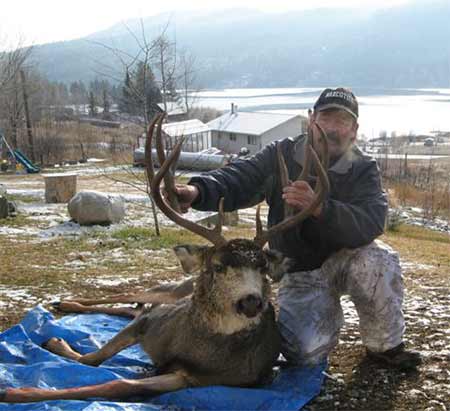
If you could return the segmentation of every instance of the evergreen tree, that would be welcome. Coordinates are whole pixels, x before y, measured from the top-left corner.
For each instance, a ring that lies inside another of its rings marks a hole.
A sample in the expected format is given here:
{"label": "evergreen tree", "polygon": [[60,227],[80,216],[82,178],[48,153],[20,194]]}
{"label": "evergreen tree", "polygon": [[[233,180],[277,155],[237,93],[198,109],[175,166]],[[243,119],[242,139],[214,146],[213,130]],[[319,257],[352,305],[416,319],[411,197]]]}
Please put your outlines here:
{"label": "evergreen tree", "polygon": [[108,93],[106,89],[103,89],[102,97],[103,113],[109,113],[110,109],[110,101],[108,95]]}
{"label": "evergreen tree", "polygon": [[[150,118],[157,110],[156,105],[162,101],[162,97],[161,92],[156,82],[155,77],[149,65],[142,62],[138,62],[136,69],[131,73],[127,70],[125,74],[124,84],[122,88],[122,97],[119,105],[121,110],[128,113],[138,115],[146,115]],[[146,112],[142,111],[146,108]]]}
{"label": "evergreen tree", "polygon": [[89,94],[89,101],[88,105],[89,109],[89,115],[92,117],[96,117],[98,112],[97,109],[97,104],[95,96],[93,91],[90,91]]}
{"label": "evergreen tree", "polygon": [[137,110],[144,114],[142,111],[145,106],[147,111],[146,113],[149,118],[157,111],[156,105],[162,101],[161,91],[156,82],[154,74],[149,65],[139,61],[135,74],[135,82],[139,106]]}
{"label": "evergreen tree", "polygon": [[131,77],[128,68],[125,74],[124,84],[122,88],[122,93],[121,97],[119,101],[119,109],[124,112],[134,114],[135,109],[134,90],[132,83]]}

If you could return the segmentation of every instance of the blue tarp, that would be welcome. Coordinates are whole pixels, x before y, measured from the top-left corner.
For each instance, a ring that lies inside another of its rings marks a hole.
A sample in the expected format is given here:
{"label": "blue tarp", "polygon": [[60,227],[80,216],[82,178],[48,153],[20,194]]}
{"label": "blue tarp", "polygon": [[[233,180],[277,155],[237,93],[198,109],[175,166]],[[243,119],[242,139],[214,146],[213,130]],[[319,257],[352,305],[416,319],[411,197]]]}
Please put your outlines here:
{"label": "blue tarp", "polygon": [[[73,348],[82,353],[90,352],[102,345],[127,324],[128,319],[100,314],[68,315],[56,321],[51,313],[39,306],[29,312],[21,323],[0,334],[0,388],[32,386],[46,388],[63,388],[101,383],[120,378],[141,378],[151,372],[150,360],[138,346],[131,347],[114,356],[99,367],[86,366],[51,353],[41,348],[41,344],[52,337],[64,338]],[[134,402],[92,401],[49,401],[44,403],[22,404],[0,404],[0,411],[66,410],[70,411],[120,411],[179,410],[299,410],[319,392],[323,379],[323,372],[326,363],[314,368],[291,368],[282,370],[271,385],[256,389],[245,389],[216,386],[182,390],[150,398],[137,398]]]}

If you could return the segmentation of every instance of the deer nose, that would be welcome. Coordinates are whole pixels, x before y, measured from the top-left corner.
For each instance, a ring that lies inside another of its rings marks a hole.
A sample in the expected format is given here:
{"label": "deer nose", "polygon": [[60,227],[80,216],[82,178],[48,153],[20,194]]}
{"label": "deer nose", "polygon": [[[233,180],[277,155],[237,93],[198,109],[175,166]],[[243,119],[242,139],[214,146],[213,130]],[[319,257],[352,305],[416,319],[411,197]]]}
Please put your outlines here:
{"label": "deer nose", "polygon": [[237,309],[238,313],[242,313],[249,318],[253,318],[262,311],[263,307],[263,302],[261,296],[250,294],[237,301]]}

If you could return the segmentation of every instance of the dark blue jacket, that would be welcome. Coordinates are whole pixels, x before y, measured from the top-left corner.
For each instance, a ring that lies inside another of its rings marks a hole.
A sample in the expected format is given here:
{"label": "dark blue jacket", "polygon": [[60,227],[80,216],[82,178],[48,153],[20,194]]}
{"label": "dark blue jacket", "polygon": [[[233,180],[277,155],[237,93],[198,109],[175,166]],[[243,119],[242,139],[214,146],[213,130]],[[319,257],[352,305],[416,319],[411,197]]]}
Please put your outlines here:
{"label": "dark blue jacket", "polygon": [[[330,192],[324,203],[323,212],[319,218],[310,217],[301,224],[270,239],[269,246],[296,260],[291,271],[311,270],[319,267],[332,253],[344,248],[356,248],[370,243],[383,232],[387,209],[387,198],[381,186],[380,176],[376,161],[353,146],[329,168]],[[281,190],[275,145],[281,145],[291,181],[300,174],[304,162],[303,153],[304,135],[294,139],[290,138],[271,143],[251,158],[239,160],[224,167],[191,179],[188,184],[194,184],[200,189],[200,196],[192,206],[199,210],[217,210],[219,199],[224,196],[225,212],[252,206],[265,199],[269,206],[268,225],[272,226],[284,219],[284,203],[281,197]],[[315,181],[309,183],[314,187]]]}

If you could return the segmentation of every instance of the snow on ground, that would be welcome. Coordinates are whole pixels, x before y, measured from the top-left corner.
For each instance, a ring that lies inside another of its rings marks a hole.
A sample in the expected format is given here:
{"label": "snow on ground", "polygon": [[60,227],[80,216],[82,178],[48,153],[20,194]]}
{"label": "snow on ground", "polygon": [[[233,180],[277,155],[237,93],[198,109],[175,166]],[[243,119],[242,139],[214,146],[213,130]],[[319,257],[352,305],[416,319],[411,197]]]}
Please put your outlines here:
{"label": "snow on ground", "polygon": [[103,277],[101,278],[96,278],[98,279],[90,278],[85,280],[84,282],[88,285],[92,286],[93,285],[98,287],[99,286],[103,286],[110,287],[128,284],[134,282],[138,281],[139,277],[129,278],[119,278],[111,277],[107,278]]}
{"label": "snow on ground", "polygon": [[403,270],[405,271],[424,270],[428,270],[433,268],[434,267],[433,265],[423,264],[418,263],[404,260],[400,258],[400,264]]}
{"label": "snow on ground", "polygon": [[29,227],[27,228],[17,228],[5,226],[0,226],[0,235],[7,235],[13,237],[33,236],[38,235],[39,231],[38,229]]}
{"label": "snow on ground", "polygon": [[[21,189],[7,188],[7,193],[14,196],[18,196],[31,197],[38,199],[44,199],[45,193],[44,189]],[[32,185],[36,187],[36,184]]]}

